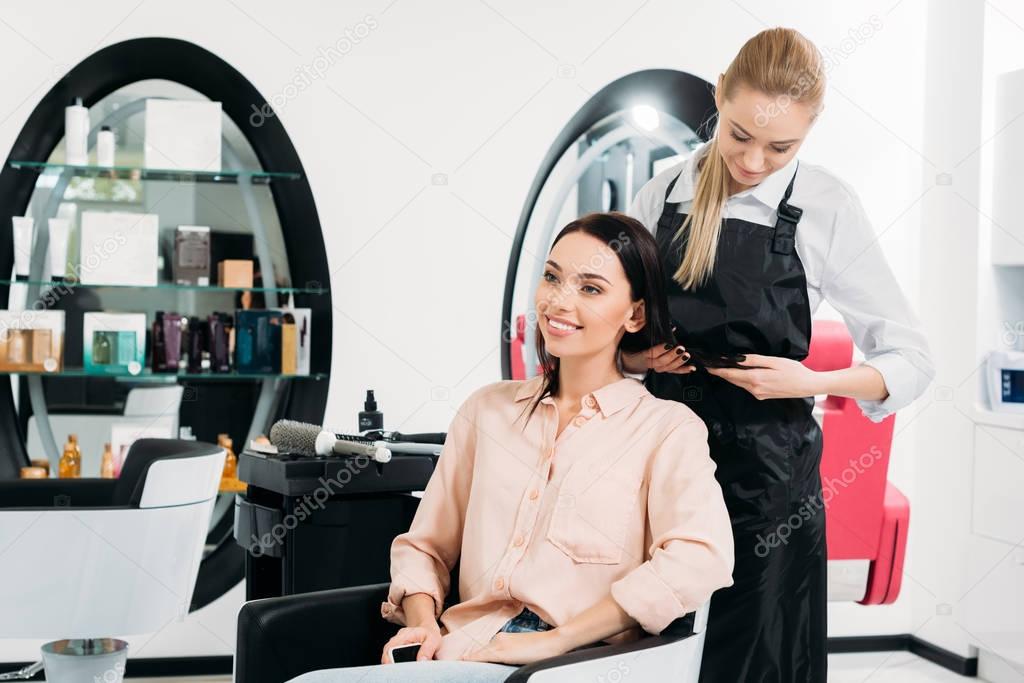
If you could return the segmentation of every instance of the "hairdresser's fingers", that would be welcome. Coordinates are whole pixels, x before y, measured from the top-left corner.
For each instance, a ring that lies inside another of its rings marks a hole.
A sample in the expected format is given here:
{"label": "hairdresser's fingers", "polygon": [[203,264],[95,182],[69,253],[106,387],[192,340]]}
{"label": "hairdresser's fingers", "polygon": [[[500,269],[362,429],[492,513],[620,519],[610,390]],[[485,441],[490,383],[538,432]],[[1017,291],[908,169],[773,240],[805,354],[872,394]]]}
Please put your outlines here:
{"label": "hairdresser's fingers", "polygon": [[683,354],[670,364],[668,368],[665,372],[676,374],[688,374],[696,371],[697,368],[691,363],[687,355]]}
{"label": "hairdresser's fingers", "polygon": [[652,347],[648,350],[649,367],[656,370],[671,361],[677,356],[685,353],[685,349],[681,346],[674,346],[670,344],[665,344]]}
{"label": "hairdresser's fingers", "polygon": [[685,363],[690,359],[690,354],[681,347],[675,347],[674,349],[667,351],[658,358],[653,365],[653,369],[657,372],[671,372],[680,362]]}

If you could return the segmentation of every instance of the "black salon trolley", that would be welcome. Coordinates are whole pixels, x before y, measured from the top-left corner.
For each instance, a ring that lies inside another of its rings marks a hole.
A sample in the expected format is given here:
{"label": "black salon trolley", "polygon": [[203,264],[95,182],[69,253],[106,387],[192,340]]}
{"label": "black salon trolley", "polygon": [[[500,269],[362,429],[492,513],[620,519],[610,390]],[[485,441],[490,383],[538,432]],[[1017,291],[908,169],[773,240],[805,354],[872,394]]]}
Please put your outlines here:
{"label": "black salon trolley", "polygon": [[412,492],[425,490],[438,456],[394,454],[389,462],[381,464],[364,457],[308,457],[288,454],[266,455],[245,449],[239,457],[239,479],[248,484],[247,492],[236,496],[234,531],[235,541],[245,549],[246,600],[390,581],[389,554],[392,538],[408,530],[420,499]]}

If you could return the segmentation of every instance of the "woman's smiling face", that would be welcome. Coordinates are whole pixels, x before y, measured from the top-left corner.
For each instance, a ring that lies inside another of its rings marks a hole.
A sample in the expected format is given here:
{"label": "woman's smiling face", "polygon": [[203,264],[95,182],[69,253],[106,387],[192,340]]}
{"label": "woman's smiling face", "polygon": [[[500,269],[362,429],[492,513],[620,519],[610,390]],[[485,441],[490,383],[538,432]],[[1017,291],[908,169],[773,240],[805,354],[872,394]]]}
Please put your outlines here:
{"label": "woman's smiling face", "polygon": [[771,173],[786,165],[798,152],[813,123],[812,110],[806,104],[790,101],[783,96],[774,96],[743,86],[738,87],[732,98],[726,99],[721,95],[721,79],[715,97],[719,113],[718,136],[718,149],[732,177],[731,189],[739,191],[758,184]]}
{"label": "woman's smiling face", "polygon": [[583,232],[572,232],[561,238],[550,251],[543,275],[535,296],[535,309],[538,315],[538,328],[543,337],[547,352],[553,357],[589,356],[609,347],[616,349],[623,333],[637,331],[643,327],[643,301],[633,302],[630,284],[619,259],[611,247],[598,238]]}

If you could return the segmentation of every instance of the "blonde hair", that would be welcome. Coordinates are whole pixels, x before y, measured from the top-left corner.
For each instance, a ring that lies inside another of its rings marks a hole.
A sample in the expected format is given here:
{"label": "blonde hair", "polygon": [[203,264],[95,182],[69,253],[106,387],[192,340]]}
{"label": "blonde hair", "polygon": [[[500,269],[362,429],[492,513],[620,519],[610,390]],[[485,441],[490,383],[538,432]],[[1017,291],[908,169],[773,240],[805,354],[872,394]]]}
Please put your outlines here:
{"label": "blonde hair", "polygon": [[[745,43],[723,75],[721,86],[723,99],[730,99],[742,85],[789,103],[796,102],[811,106],[813,118],[820,113],[824,98],[825,78],[823,58],[816,46],[796,30],[785,28],[772,28],[760,32]],[[729,172],[719,152],[718,144],[719,128],[716,122],[715,134],[698,163],[699,173],[692,206],[686,219],[672,240],[684,240],[685,252],[680,265],[672,277],[685,289],[694,289],[708,280],[713,270],[721,226],[722,208],[729,195]]]}

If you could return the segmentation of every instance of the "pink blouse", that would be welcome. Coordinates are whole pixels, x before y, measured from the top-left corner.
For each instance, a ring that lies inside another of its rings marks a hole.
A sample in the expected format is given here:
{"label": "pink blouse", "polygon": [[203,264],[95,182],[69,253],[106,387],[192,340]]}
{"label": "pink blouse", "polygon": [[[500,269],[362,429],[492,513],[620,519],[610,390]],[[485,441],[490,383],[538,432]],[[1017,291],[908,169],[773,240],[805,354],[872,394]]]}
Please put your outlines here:
{"label": "pink blouse", "polygon": [[[638,379],[622,378],[583,397],[579,412],[556,438],[558,410],[550,396],[543,399],[523,430],[531,399],[541,391],[542,376],[522,381],[500,381],[480,388],[462,404],[451,424],[444,447],[408,532],[395,537],[391,549],[391,582],[388,600],[381,605],[382,616],[393,623],[406,624],[401,604],[406,594],[425,593],[432,596],[444,635],[436,659],[457,659],[484,644],[525,606],[553,625],[561,625],[609,595],[646,631],[656,635],[673,620],[701,606],[716,589],[732,585],[733,543],[730,521],[709,455],[705,424],[684,404],[653,397]],[[461,556],[458,591],[461,602],[440,613],[450,582],[450,570]],[[633,640],[640,634],[635,627],[606,640],[612,643]]]}

